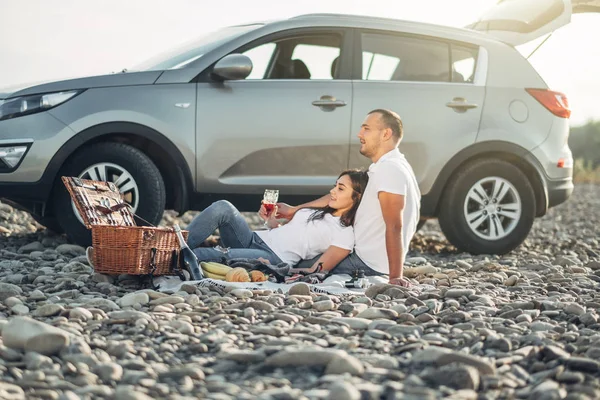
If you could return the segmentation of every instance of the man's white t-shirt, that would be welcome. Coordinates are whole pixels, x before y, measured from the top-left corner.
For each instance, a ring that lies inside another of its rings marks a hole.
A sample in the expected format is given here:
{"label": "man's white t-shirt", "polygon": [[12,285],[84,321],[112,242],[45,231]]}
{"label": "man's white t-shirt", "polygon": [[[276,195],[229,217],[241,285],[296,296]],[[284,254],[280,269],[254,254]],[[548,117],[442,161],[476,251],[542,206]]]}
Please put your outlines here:
{"label": "man's white t-shirt", "polygon": [[301,260],[311,259],[325,252],[330,245],[352,251],[354,245],[354,234],[352,226],[346,227],[341,225],[340,218],[327,213],[323,219],[308,222],[309,217],[316,210],[312,209],[300,209],[288,223],[276,229],[255,231],[257,234],[282,261],[294,265]]}
{"label": "man's white t-shirt", "polygon": [[386,192],[405,196],[405,207],[402,214],[402,239],[405,258],[408,251],[410,243],[415,232],[420,216],[420,204],[421,196],[417,181],[412,168],[403,155],[397,148],[383,155],[376,163],[371,165],[368,172],[369,180],[355,217],[354,231],[355,235],[355,252],[366,265],[379,272],[389,275],[389,265],[386,248],[385,236],[386,228],[378,196],[379,192]]}

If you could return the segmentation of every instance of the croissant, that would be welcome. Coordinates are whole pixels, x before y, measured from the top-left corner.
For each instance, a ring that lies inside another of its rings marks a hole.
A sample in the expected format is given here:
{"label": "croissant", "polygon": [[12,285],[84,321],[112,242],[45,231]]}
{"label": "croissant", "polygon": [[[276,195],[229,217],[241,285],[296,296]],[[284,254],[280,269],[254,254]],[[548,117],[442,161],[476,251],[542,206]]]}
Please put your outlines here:
{"label": "croissant", "polygon": [[250,277],[248,273],[244,268],[238,267],[239,268],[234,268],[228,272],[225,276],[225,280],[229,282],[251,282]]}
{"label": "croissant", "polygon": [[267,279],[266,275],[262,272],[257,270],[254,270],[250,272],[251,281],[254,282],[262,282],[267,280]]}

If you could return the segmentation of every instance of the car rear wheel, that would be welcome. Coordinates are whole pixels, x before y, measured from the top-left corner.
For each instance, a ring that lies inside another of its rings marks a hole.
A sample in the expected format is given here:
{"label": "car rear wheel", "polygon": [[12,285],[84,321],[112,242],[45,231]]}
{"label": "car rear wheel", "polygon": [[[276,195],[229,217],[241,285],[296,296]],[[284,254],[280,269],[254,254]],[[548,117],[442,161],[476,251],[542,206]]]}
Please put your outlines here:
{"label": "car rear wheel", "polygon": [[440,226],[447,239],[460,250],[475,254],[505,254],[517,247],[525,240],[531,229],[535,214],[535,196],[530,183],[525,174],[513,164],[497,159],[481,159],[468,165],[456,174],[448,184],[442,203],[439,219]]}
{"label": "car rear wheel", "polygon": [[[83,221],[61,180],[60,176],[72,176],[87,179],[112,182],[118,187],[125,201],[131,205],[134,213],[145,220],[155,225],[159,224],[163,216],[166,198],[164,182],[159,170],[149,157],[136,148],[125,144],[108,142],[84,148],[68,161],[61,170],[54,188],[53,201],[54,214],[59,224],[72,242],[85,246],[91,245],[91,231],[84,226]],[[140,225],[146,225],[142,220],[136,218],[136,222]]]}

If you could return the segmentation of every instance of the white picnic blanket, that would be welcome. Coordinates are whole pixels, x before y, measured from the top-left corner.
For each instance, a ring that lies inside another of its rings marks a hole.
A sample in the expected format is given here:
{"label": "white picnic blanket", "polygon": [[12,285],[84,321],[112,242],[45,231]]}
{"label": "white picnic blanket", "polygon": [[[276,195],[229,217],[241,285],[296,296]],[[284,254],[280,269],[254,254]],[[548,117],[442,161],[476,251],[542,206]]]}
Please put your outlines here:
{"label": "white picnic blanket", "polygon": [[[160,285],[158,291],[165,292],[178,292],[183,284],[189,284],[207,287],[214,286],[223,289],[227,287],[248,289],[253,290],[262,290],[267,289],[275,291],[281,290],[285,294],[296,282],[290,284],[269,282],[250,282],[246,283],[238,282],[229,282],[207,278],[200,281],[181,281],[180,278],[171,276],[162,276],[154,279],[154,283]],[[355,288],[346,288],[344,282],[350,280],[351,276],[347,274],[337,274],[329,277],[321,284],[307,284],[313,292],[336,295],[341,294],[349,294],[364,293],[365,289]],[[368,284],[379,284],[388,282],[387,276],[378,276],[376,277],[366,277]]]}

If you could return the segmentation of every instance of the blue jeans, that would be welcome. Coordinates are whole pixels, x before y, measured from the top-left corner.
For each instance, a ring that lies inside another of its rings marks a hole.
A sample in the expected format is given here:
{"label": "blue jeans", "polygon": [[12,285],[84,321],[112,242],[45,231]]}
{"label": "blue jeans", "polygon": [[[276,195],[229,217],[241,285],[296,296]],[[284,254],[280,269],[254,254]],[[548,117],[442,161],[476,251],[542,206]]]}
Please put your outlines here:
{"label": "blue jeans", "polygon": [[[366,265],[354,251],[340,262],[337,266],[332,269],[332,274],[345,274],[352,275],[353,272],[358,269],[362,269],[366,276],[380,276],[385,274],[379,272],[373,269]],[[300,261],[294,268],[311,268],[318,260],[322,255],[321,254],[312,259]]]}
{"label": "blue jeans", "polygon": [[[243,216],[229,201],[220,200],[213,203],[192,220],[188,227],[188,245],[194,252],[200,261],[209,261],[220,262],[223,258],[228,259],[240,258],[257,259],[261,257],[268,260],[274,265],[282,262],[279,258],[264,242],[258,235],[251,230]],[[222,244],[226,249],[221,250],[217,248],[199,247],[218,228]]]}

